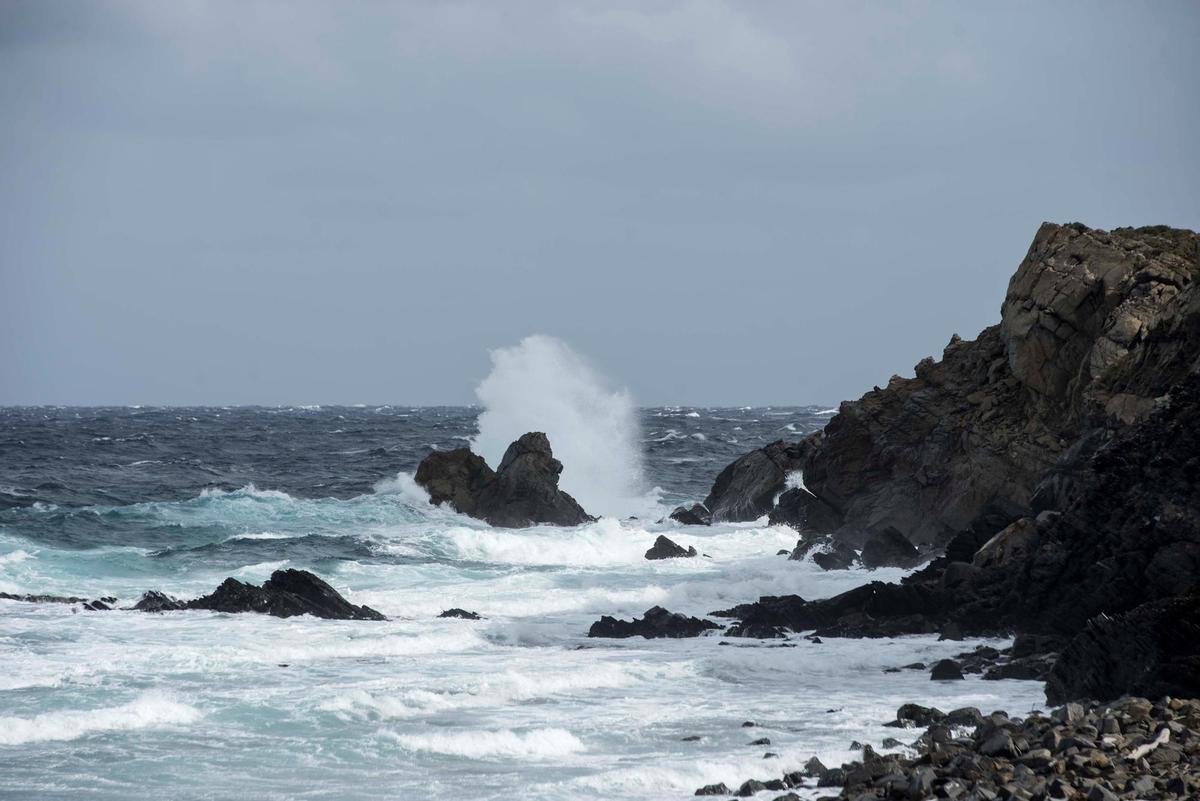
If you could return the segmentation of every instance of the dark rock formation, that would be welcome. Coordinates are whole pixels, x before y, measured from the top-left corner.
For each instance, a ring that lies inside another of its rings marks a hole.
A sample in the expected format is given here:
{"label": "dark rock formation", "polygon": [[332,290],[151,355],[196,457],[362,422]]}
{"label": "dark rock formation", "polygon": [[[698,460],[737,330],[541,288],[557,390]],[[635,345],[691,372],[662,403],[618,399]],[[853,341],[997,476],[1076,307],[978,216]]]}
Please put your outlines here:
{"label": "dark rock formation", "polygon": [[931,680],[939,681],[948,680],[963,680],[964,676],[960,665],[953,660],[947,659],[943,659],[934,664],[930,674]]}
{"label": "dark rock formation", "polygon": [[592,638],[627,638],[637,636],[648,638],[680,638],[700,636],[706,631],[721,628],[716,624],[706,620],[671,612],[656,606],[646,611],[642,618],[636,618],[632,621],[619,620],[609,616],[604,616],[590,627],[588,636]]}
{"label": "dark rock formation", "polygon": [[571,496],[557,487],[562,465],[554,456],[545,433],[532,432],[523,435],[507,449],[497,470],[493,472],[483,459],[466,448],[430,453],[418,466],[414,480],[427,491],[434,504],[448,503],[458,512],[484,520],[493,526],[516,528],[541,523],[566,526],[576,525],[593,520]]}
{"label": "dark rock formation", "polygon": [[161,612],[182,610],[187,608],[187,603],[158,591],[151,590],[144,593],[142,597],[130,608],[137,611],[150,612]]}
{"label": "dark rock formation", "polygon": [[688,525],[707,526],[711,525],[712,517],[707,508],[702,504],[697,503],[688,508],[680,506],[674,509],[668,517],[683,525]]}
{"label": "dark rock formation", "polygon": [[659,535],[655,541],[652,547],[646,551],[645,556],[646,560],[659,560],[673,558],[695,557],[698,553],[693,546],[685,549],[663,535]]}
{"label": "dark rock formation", "polygon": [[1077,698],[1111,699],[1136,692],[1154,697],[1169,696],[1198,697],[1200,691],[1200,596],[1192,595],[1147,603],[1119,616],[1099,615],[1089,621],[1083,631],[1071,640],[1047,678],[1046,693],[1049,703],[1060,703]]}
{"label": "dark rock formation", "polygon": [[861,559],[864,566],[869,568],[886,567],[911,567],[919,563],[921,558],[919,552],[905,536],[893,527],[888,527],[880,531],[871,532],[864,543],[861,554]]}
{"label": "dark rock formation", "polygon": [[454,618],[470,620],[478,620],[482,619],[478,613],[455,607],[442,612],[437,616],[440,618]]}
{"label": "dark rock formation", "polygon": [[[998,325],[984,330],[974,342],[953,337],[940,362],[928,359],[917,365],[914,379],[893,378],[888,387],[842,405],[821,435],[813,438],[802,469],[808,489],[843,515],[842,534],[852,541],[868,529],[893,526],[913,541],[943,544],[989,508],[1007,512],[1011,519],[1031,515],[1034,492],[1062,456],[1078,465],[1079,455],[1070,449],[1100,428],[1124,426],[1144,418],[1154,407],[1156,398],[1187,371],[1162,369],[1181,350],[1197,351],[1181,332],[1160,331],[1179,313],[1199,272],[1196,233],[1160,227],[1099,232],[1077,224],[1064,226],[1044,224],[1010,283]],[[1174,350],[1151,355],[1156,336],[1171,339]],[[1070,475],[1069,464],[1057,476]]]}
{"label": "dark rock formation", "polygon": [[768,518],[770,525],[787,525],[799,531],[831,531],[837,529],[842,523],[841,516],[837,511],[804,488],[797,487],[787,490],[780,496],[775,506],[770,512]]}
{"label": "dark rock formation", "polygon": [[187,602],[184,608],[233,613],[254,612],[285,618],[308,613],[318,618],[348,620],[386,620],[383,615],[370,607],[353,605],[320,578],[307,571],[292,569],[275,571],[262,586],[251,585],[232,578],[226,579],[213,593]]}
{"label": "dark rock formation", "polygon": [[108,596],[98,599],[89,599],[84,597],[28,594],[16,594],[4,592],[0,592],[0,599],[29,603],[51,603],[68,604],[99,605],[107,607],[116,602],[117,598]]}
{"label": "dark rock formation", "polygon": [[812,554],[812,561],[825,570],[839,570],[850,569],[859,559],[858,553],[852,548],[844,543],[834,541],[826,547],[817,549]]}
{"label": "dark rock formation", "polygon": [[721,471],[703,505],[710,511],[713,521],[753,521],[766,514],[774,507],[775,499],[786,487],[786,478],[789,473],[800,469],[807,447],[801,444],[778,441],[740,457]]}
{"label": "dark rock formation", "polygon": [[[771,599],[738,608],[738,618],[833,636],[873,636],[944,631],[950,623],[966,636],[1017,632],[1060,640],[1081,636],[1061,656],[1063,693],[1153,692],[1182,676],[1200,655],[1200,638],[1187,638],[1173,651],[1155,633],[1187,630],[1191,606],[1181,603],[1135,611],[1144,604],[1200,593],[1200,251],[1195,233],[1158,228],[1102,232],[1048,225],[1043,227],[1010,286],[1001,323],[972,342],[952,341],[941,363],[922,362],[914,379],[895,379],[890,386],[843,407],[822,436],[809,439],[804,471],[806,486],[845,517],[834,537],[854,543],[890,525],[914,542],[945,542],[945,555],[895,586],[877,583],[825,600]],[[1098,664],[1091,675],[1080,674],[1084,654],[1135,654],[1134,632],[1149,673]],[[1051,650],[1012,657],[996,667],[995,675],[1044,676],[1048,656],[1062,648],[1061,642]],[[1119,615],[1143,622],[1142,631]]]}

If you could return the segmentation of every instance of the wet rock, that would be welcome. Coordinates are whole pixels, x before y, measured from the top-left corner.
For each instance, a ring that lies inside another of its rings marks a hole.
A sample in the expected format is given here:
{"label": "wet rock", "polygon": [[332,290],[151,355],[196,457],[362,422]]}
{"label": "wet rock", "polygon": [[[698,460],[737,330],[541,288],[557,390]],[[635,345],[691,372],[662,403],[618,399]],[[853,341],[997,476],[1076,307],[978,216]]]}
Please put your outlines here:
{"label": "wet rock", "polygon": [[482,619],[478,613],[460,608],[455,608],[445,610],[438,615],[439,618],[455,618],[469,620],[478,620]]}
{"label": "wet rock", "polygon": [[748,744],[752,746],[769,745],[771,744],[770,738],[760,738]]}
{"label": "wet rock", "polygon": [[721,471],[703,505],[711,511],[713,521],[726,521],[739,522],[756,520],[771,511],[776,497],[785,490],[787,474],[799,469],[808,446],[801,443],[791,443],[777,441],[740,457]]}
{"label": "wet rock", "polygon": [[449,503],[456,511],[485,521],[494,526],[516,528],[542,523],[565,526],[577,525],[593,520],[572,497],[557,487],[563,464],[554,458],[548,438],[542,432],[532,432],[523,435],[508,447],[496,471],[492,471],[483,459],[466,448],[430,453],[418,467],[414,480],[427,491],[433,504]]}
{"label": "wet rock", "polygon": [[895,527],[888,527],[880,531],[874,531],[869,534],[862,548],[861,558],[864,566],[868,568],[889,567],[912,567],[921,561],[920,554],[908,539]]}
{"label": "wet rock", "polygon": [[768,522],[772,525],[787,525],[799,531],[808,531],[825,532],[836,530],[841,524],[841,516],[835,509],[819,499],[806,489],[797,487],[787,490],[780,495],[773,509],[769,511]]}
{"label": "wet rock", "polygon": [[703,504],[698,503],[689,508],[686,508],[681,506],[674,509],[669,516],[669,518],[683,525],[704,526],[711,526],[712,518],[708,510]]}
{"label": "wet rock", "polygon": [[275,571],[263,585],[255,586],[229,577],[211,594],[186,602],[186,608],[231,613],[255,612],[283,618],[306,614],[325,619],[352,620],[386,620],[385,616],[370,607],[353,605],[316,575],[304,570],[287,569]]}
{"label": "wet rock", "polygon": [[955,660],[943,659],[934,664],[931,670],[931,680],[939,681],[944,680],[960,680],[964,679],[961,667]]}
{"label": "wet rock", "polygon": [[648,638],[683,638],[700,636],[706,631],[721,628],[716,624],[706,620],[671,612],[661,607],[655,606],[645,612],[642,618],[636,618],[632,621],[619,620],[609,616],[604,616],[590,627],[588,636],[592,638],[627,638],[637,636]]}
{"label": "wet rock", "polygon": [[149,612],[161,612],[181,610],[187,608],[186,602],[154,590],[145,592],[139,600],[131,608],[138,611]]}
{"label": "wet rock", "polygon": [[850,569],[859,559],[858,553],[848,545],[837,542],[833,542],[823,549],[815,551],[812,555],[812,561],[825,570],[841,570]]}
{"label": "wet rock", "polygon": [[723,783],[717,783],[704,786],[696,790],[694,796],[705,796],[732,795],[732,791]]}
{"label": "wet rock", "polygon": [[651,548],[646,551],[645,556],[646,560],[659,560],[673,558],[695,557],[698,553],[693,546],[685,549],[663,535],[659,535]]}

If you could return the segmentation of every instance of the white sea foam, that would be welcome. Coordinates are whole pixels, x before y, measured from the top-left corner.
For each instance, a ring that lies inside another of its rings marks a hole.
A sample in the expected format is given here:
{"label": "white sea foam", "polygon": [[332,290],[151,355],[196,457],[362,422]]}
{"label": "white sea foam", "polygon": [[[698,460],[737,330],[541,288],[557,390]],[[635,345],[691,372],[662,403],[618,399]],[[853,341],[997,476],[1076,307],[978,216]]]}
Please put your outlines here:
{"label": "white sea foam", "polygon": [[68,710],[43,713],[30,718],[0,716],[0,745],[18,745],[26,743],[59,740],[71,740],[98,732],[138,729],[192,723],[201,717],[200,712],[194,707],[177,702],[170,697],[159,693],[149,692],[126,704],[87,710]]}
{"label": "white sea foam", "polygon": [[430,506],[430,497],[425,489],[415,482],[413,475],[407,472],[399,472],[395,477],[381,480],[375,483],[373,490],[375,494],[384,495],[401,495],[405,500],[420,506]]}
{"label": "white sea foam", "polygon": [[475,390],[485,409],[478,418],[479,431],[471,446],[495,468],[509,444],[527,431],[546,432],[555,455],[564,465],[560,485],[592,513],[619,516],[641,513],[646,507],[636,409],[628,392],[612,390],[588,362],[563,342],[552,337],[537,335],[524,338],[517,346],[492,350],[492,371]]}
{"label": "white sea foam", "polygon": [[452,732],[439,732],[424,734],[400,734],[385,732],[405,749],[476,759],[514,758],[519,759],[541,759],[567,756],[584,750],[584,744],[567,730],[559,728],[539,728],[521,732],[507,729],[497,730],[459,730]]}

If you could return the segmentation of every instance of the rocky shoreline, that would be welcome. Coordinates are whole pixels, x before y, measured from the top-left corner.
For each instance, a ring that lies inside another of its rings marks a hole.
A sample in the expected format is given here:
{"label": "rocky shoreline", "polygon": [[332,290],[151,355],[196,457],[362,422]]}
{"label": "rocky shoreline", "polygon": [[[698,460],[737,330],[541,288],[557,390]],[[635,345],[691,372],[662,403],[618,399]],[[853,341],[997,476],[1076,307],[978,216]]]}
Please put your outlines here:
{"label": "rocky shoreline", "polygon": [[1117,801],[1121,799],[1154,799],[1165,801],[1195,799],[1200,792],[1200,701],[1165,697],[1155,704],[1145,698],[1127,697],[1110,704],[1069,703],[1047,715],[1033,714],[1021,719],[999,711],[986,714],[971,706],[946,713],[934,708],[904,705],[889,726],[924,730],[908,744],[889,737],[877,752],[871,745],[862,746],[863,760],[828,768],[814,757],[803,770],[763,779],[749,779],[734,789],[722,784],[699,787],[694,795],[748,797],[773,790],[772,801],[799,801],[792,789],[841,788],[839,793],[821,799],[864,801],[883,799],[955,799],[959,801],[1042,800]]}

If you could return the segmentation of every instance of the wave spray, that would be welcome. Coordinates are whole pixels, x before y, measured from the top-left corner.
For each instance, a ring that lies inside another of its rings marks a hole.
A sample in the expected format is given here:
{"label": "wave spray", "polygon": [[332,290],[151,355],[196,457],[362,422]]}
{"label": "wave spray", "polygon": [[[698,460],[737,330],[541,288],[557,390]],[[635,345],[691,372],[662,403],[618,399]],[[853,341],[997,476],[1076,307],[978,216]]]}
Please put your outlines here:
{"label": "wave spray", "polygon": [[478,433],[470,446],[495,467],[509,444],[527,431],[545,431],[556,457],[564,464],[560,486],[576,498],[589,513],[614,516],[643,513],[652,502],[645,495],[636,410],[628,392],[614,389],[578,354],[560,339],[533,334],[514,346],[491,351],[492,371],[476,388],[476,394],[485,409],[478,418]]}

